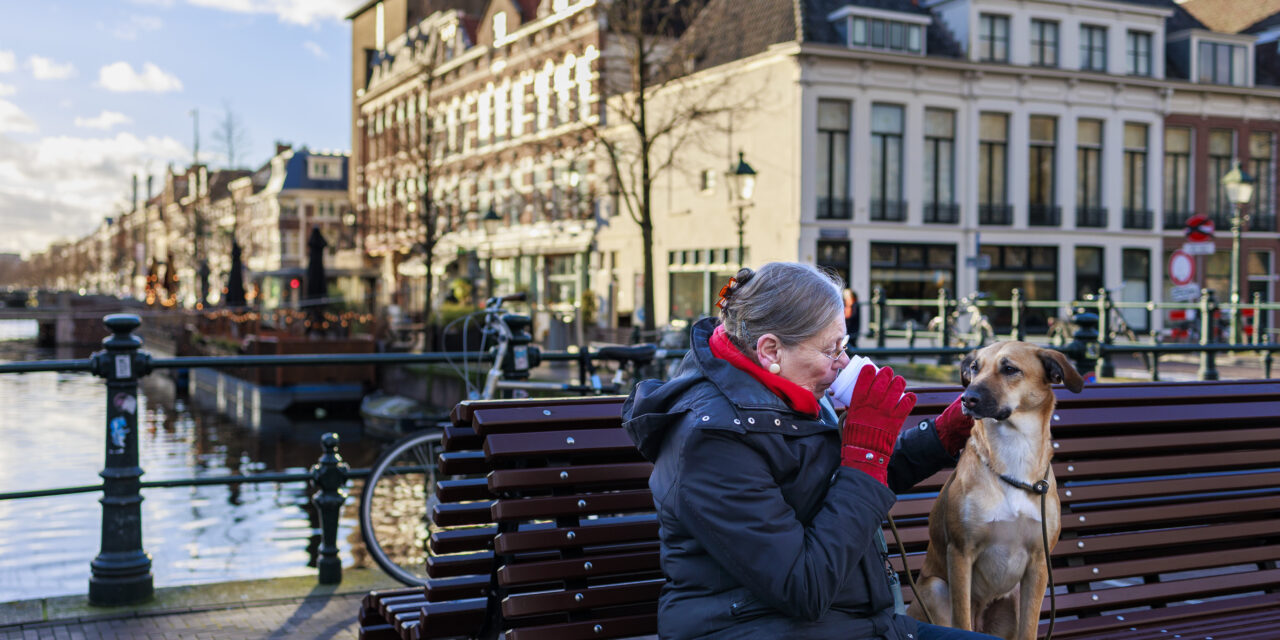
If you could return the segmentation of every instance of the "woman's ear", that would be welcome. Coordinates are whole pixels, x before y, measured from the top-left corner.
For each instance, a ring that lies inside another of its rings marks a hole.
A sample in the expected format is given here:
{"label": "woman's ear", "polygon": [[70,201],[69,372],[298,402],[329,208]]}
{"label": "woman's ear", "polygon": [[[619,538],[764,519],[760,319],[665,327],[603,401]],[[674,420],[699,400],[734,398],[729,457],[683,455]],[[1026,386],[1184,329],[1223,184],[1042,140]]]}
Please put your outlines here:
{"label": "woman's ear", "polygon": [[766,333],[758,338],[756,346],[756,358],[761,367],[768,369],[771,364],[780,363],[780,350],[781,344],[775,335]]}

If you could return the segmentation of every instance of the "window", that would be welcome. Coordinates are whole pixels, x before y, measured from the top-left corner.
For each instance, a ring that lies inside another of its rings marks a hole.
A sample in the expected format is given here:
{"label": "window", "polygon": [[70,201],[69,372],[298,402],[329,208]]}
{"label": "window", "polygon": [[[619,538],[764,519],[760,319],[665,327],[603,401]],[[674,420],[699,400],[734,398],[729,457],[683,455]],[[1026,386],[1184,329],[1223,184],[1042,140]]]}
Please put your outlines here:
{"label": "window", "polygon": [[923,53],[924,40],[923,25],[889,20],[854,16],[849,23],[848,41],[850,45],[916,53]]}
{"label": "window", "polygon": [[[1122,287],[1119,297],[1121,301],[1138,302],[1146,302],[1150,300],[1150,251],[1143,248],[1125,248],[1122,252]],[[1149,313],[1144,309],[1127,308],[1120,311],[1129,327],[1136,332],[1146,331],[1149,327]]]}
{"label": "window", "polygon": [[700,191],[703,193],[710,193],[715,190],[716,180],[716,172],[712,169],[705,169],[701,172],[700,179]]}
{"label": "window", "polygon": [[1197,78],[1199,82],[1219,84],[1247,85],[1245,77],[1246,69],[1245,46],[1208,42],[1199,42],[1198,46],[1197,67]]}
{"label": "window", "polygon": [[816,265],[820,268],[825,268],[839,275],[847,287],[850,276],[850,242],[846,240],[831,240],[825,239],[817,241],[817,253]]}
{"label": "window", "polygon": [[1273,160],[1273,134],[1269,132],[1252,132],[1250,136],[1250,172],[1256,180],[1253,200],[1250,207],[1253,213],[1249,226],[1253,230],[1273,231],[1275,227],[1275,218],[1273,196],[1274,165]]}
{"label": "window", "polygon": [[1057,67],[1059,63],[1058,58],[1058,23],[1053,21],[1032,19],[1031,24],[1031,64],[1039,66]]}
{"label": "window", "polygon": [[1209,132],[1207,177],[1208,199],[1208,211],[1218,229],[1229,229],[1232,216],[1232,205],[1227,198],[1220,179],[1232,169],[1232,162],[1234,154],[1234,130],[1214,129]]}
{"label": "window", "polygon": [[1128,75],[1147,76],[1152,76],[1152,34],[1148,32],[1134,31],[1127,31],[1127,71]]}
{"label": "window", "polygon": [[1029,121],[1029,155],[1028,224],[1034,226],[1056,226],[1060,224],[1060,212],[1055,203],[1056,139],[1056,118],[1049,116],[1030,116]]}
{"label": "window", "polygon": [[1147,203],[1147,159],[1148,129],[1147,125],[1138,123],[1124,123],[1124,177],[1123,193],[1124,227],[1132,229],[1151,229],[1151,221]]}
{"label": "window", "polygon": [[504,12],[498,12],[493,17],[492,25],[493,29],[493,40],[496,42],[500,42],[506,38],[507,17]]}
{"label": "window", "polygon": [[1011,224],[1011,214],[1007,201],[1007,190],[1006,186],[1007,164],[1008,115],[997,113],[981,113],[980,118],[979,187],[978,194],[980,222],[986,224]]}
{"label": "window", "polygon": [[955,113],[951,110],[926,108],[924,121],[925,133],[925,150],[924,182],[925,188],[924,222],[954,223],[958,221],[958,209],[955,199],[954,149],[955,145]]}
{"label": "window", "polygon": [[1190,162],[1191,146],[1191,129],[1182,127],[1167,127],[1165,131],[1164,190],[1165,228],[1170,229],[1180,228],[1190,216],[1192,209],[1191,200]]}
{"label": "window", "polygon": [[848,168],[849,148],[850,102],[837,100],[818,100],[818,131],[817,160],[818,218],[850,219],[852,213],[849,196],[849,172]]}
{"label": "window", "polygon": [[905,216],[902,198],[902,156],[903,110],[901,106],[877,104],[872,106],[872,137],[871,220],[903,220]]}
{"label": "window", "polygon": [[1105,72],[1107,68],[1107,44],[1106,40],[1107,32],[1106,27],[1083,25],[1080,28],[1080,69],[1084,70]]}
{"label": "window", "polygon": [[[991,264],[989,269],[979,272],[978,289],[989,294],[994,300],[1009,300],[1014,288],[1020,289],[1024,299],[1029,301],[1057,299],[1058,248],[1054,246],[1007,246],[982,244],[981,254],[987,256]],[[1037,333],[1047,331],[1049,314],[1054,312],[1039,308],[1030,308],[1023,314],[1024,326],[1028,332]],[[1012,321],[1010,308],[1005,307],[989,308],[989,317],[996,330],[1003,333],[1009,331]]]}
{"label": "window", "polygon": [[[908,244],[884,243],[873,242],[870,246],[870,264],[869,275],[872,288],[879,287],[883,288],[887,298],[926,299],[936,299],[940,289],[945,288],[954,295],[956,272],[956,245]],[[929,319],[936,315],[936,305],[921,307],[886,307],[886,327],[902,328],[907,321],[913,321],[918,330],[926,327]]]}
{"label": "window", "polygon": [[1103,123],[1099,120],[1081,119],[1077,125],[1077,227],[1107,227],[1106,212],[1102,207],[1101,176],[1101,162]]}
{"label": "window", "polygon": [[1104,287],[1104,252],[1102,247],[1094,247],[1080,246],[1075,248],[1075,268],[1076,276],[1075,299],[1082,300],[1087,296],[1097,294],[1100,288]]}
{"label": "window", "polygon": [[979,48],[978,57],[979,61],[1004,62],[1009,62],[1009,17],[1001,15],[981,14],[979,28]]}

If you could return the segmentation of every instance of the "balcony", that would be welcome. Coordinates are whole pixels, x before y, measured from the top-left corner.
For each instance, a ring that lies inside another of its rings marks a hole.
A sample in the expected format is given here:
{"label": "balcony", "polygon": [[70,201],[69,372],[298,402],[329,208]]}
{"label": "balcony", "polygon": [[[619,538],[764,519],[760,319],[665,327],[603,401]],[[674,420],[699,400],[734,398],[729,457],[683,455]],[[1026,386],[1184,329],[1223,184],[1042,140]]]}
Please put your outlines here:
{"label": "balcony", "polygon": [[840,198],[820,197],[818,200],[817,219],[852,219],[852,201],[848,198]]}
{"label": "balcony", "polygon": [[1152,229],[1153,217],[1151,210],[1139,209],[1129,209],[1125,208],[1123,212],[1123,227],[1126,229]]}
{"label": "balcony", "polygon": [[955,223],[959,221],[959,206],[955,203],[926,203],[924,206],[924,222],[929,223]]}
{"label": "balcony", "polygon": [[1077,207],[1076,214],[1076,227],[1082,227],[1105,228],[1108,223],[1108,213],[1105,208],[1095,207]]}
{"label": "balcony", "polygon": [[1005,204],[979,204],[979,220],[980,224],[998,225],[1008,225],[1012,224],[1012,209],[1011,205]]}
{"label": "balcony", "polygon": [[1028,210],[1028,226],[1060,226],[1061,222],[1061,208],[1055,205],[1039,204],[1030,204]]}
{"label": "balcony", "polygon": [[899,200],[877,200],[873,199],[870,203],[870,219],[874,221],[904,221],[906,208],[904,202]]}
{"label": "balcony", "polygon": [[1190,212],[1172,211],[1164,211],[1164,230],[1182,230],[1185,226],[1188,219],[1194,215]]}
{"label": "balcony", "polygon": [[1230,231],[1234,212],[1229,209],[1224,211],[1213,212],[1209,216],[1214,224],[1217,231]]}
{"label": "balcony", "polygon": [[1254,231],[1272,232],[1276,230],[1276,217],[1273,215],[1255,215],[1250,217],[1248,229]]}

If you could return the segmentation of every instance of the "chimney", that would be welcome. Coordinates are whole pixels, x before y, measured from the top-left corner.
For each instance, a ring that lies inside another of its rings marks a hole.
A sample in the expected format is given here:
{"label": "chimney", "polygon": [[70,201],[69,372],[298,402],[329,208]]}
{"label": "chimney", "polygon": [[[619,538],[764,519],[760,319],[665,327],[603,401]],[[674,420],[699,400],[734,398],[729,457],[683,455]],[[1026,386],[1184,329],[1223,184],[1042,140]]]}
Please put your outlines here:
{"label": "chimney", "polygon": [[132,210],[136,211],[138,207],[139,183],[138,176],[135,172],[132,177]]}
{"label": "chimney", "polygon": [[152,198],[153,192],[153,175],[148,175],[146,179],[146,200],[148,201]]}
{"label": "chimney", "polygon": [[276,155],[278,155],[290,150],[291,150],[291,144],[280,141],[276,141],[275,145],[276,149]]}

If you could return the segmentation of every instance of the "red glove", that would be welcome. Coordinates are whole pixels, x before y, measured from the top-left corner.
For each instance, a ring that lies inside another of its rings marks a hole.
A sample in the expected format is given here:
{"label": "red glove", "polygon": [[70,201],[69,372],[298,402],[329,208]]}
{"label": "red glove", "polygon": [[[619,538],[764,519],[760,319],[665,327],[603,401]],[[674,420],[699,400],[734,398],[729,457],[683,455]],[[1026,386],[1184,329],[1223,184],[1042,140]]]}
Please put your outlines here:
{"label": "red glove", "polygon": [[885,367],[876,372],[873,365],[866,365],[860,373],[852,393],[842,432],[842,465],[866,472],[882,484],[887,485],[887,466],[903,422],[916,404],[915,393],[903,393],[906,382],[901,376],[896,376],[890,367]]}
{"label": "red glove", "polygon": [[964,414],[962,410],[961,395],[957,397],[935,420],[935,425],[939,438],[947,452],[953,456],[958,455],[965,445],[975,423],[973,418]]}

